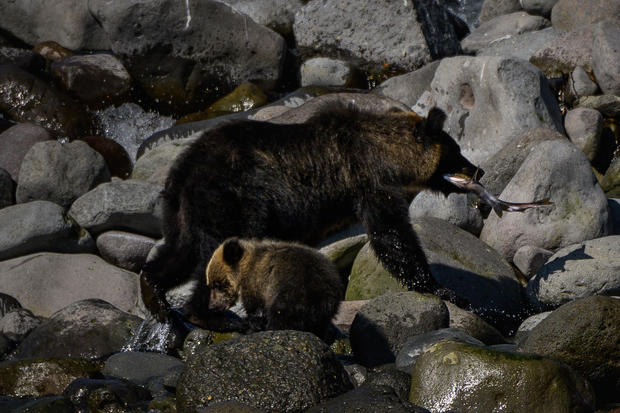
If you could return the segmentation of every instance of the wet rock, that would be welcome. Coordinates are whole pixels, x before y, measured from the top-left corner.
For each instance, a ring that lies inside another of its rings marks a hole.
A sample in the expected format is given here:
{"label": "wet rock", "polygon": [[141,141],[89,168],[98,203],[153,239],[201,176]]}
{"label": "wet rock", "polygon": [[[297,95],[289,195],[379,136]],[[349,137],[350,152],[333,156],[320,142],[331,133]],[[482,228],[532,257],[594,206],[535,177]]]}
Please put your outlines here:
{"label": "wet rock", "polygon": [[11,296],[0,292],[0,318],[4,317],[4,315],[17,309],[21,308],[21,305],[18,300]]}
{"label": "wet rock", "polygon": [[108,262],[118,267],[137,273],[140,271],[144,263],[149,252],[155,243],[155,239],[144,236],[121,231],[109,231],[103,233],[97,237],[96,244],[101,256]]}
{"label": "wet rock", "polygon": [[[576,29],[551,40],[542,47],[530,58],[530,62],[541,69],[548,78],[555,78],[570,74],[576,67],[581,66],[587,71],[592,71],[592,47],[594,26],[590,25]],[[554,25],[555,31],[559,29]]]}
{"label": "wet rock", "polygon": [[579,0],[559,0],[552,9],[551,18],[553,26],[560,29],[569,30],[592,23],[596,23],[605,19],[620,21],[620,3],[613,1],[594,1],[581,3]]}
{"label": "wet rock", "polygon": [[177,388],[177,403],[181,411],[199,410],[212,404],[224,401],[237,401],[253,407],[284,412],[299,411],[343,393],[352,388],[345,371],[325,344],[312,334],[297,331],[284,330],[280,331],[257,333],[205,347],[187,361],[187,368],[180,378]]}
{"label": "wet rock", "polygon": [[71,254],[37,253],[0,262],[0,283],[4,292],[18,299],[21,304],[37,315],[48,316],[76,301],[94,297],[104,299],[124,311],[141,314],[136,308],[139,300],[139,281],[137,275],[117,268],[106,263],[99,257],[87,254]]}
{"label": "wet rock", "polygon": [[468,335],[464,332],[460,330],[452,328],[443,328],[421,334],[419,334],[409,338],[398,353],[395,362],[397,369],[410,375],[417,358],[431,347],[437,343],[444,340],[455,341],[483,347],[484,343]]}
{"label": "wet rock", "polygon": [[121,144],[111,139],[99,136],[88,136],[79,139],[89,144],[88,145],[98,152],[104,159],[111,176],[115,176],[124,179],[128,178],[132,171],[133,163],[127,152]]}
{"label": "wet rock", "polygon": [[551,311],[535,314],[525,319],[518,328],[514,338],[516,343],[519,343],[525,339],[529,334],[537,325],[551,314]]}
{"label": "wet rock", "polygon": [[487,345],[502,344],[506,342],[506,340],[500,332],[477,315],[469,311],[467,311],[449,302],[444,301],[449,311],[449,315],[450,319],[448,328],[461,330],[468,335],[482,342]]}
{"label": "wet rock", "polygon": [[10,173],[0,167],[0,209],[10,206],[15,204],[15,190],[16,184],[12,179]]}
{"label": "wet rock", "polygon": [[510,411],[521,411],[526,405],[528,411],[544,413],[574,411],[592,411],[594,407],[594,395],[586,382],[565,365],[556,361],[535,356],[492,350],[457,342],[440,342],[418,357],[413,369],[410,401],[429,408],[434,411],[492,411],[503,409]]}
{"label": "wet rock", "polygon": [[447,196],[438,193],[427,191],[423,191],[416,196],[410,205],[409,210],[409,214],[411,218],[429,217],[433,217],[441,219],[450,223],[476,236],[479,235],[483,225],[483,220],[479,209],[471,207],[467,194],[459,194],[453,193]]}
{"label": "wet rock", "polygon": [[91,127],[91,120],[84,108],[79,105],[71,98],[63,92],[52,87],[42,80],[15,66],[3,65],[0,69],[0,112],[6,113],[13,120],[17,122],[30,122],[35,123],[43,127],[56,137],[64,137],[73,138],[85,134]]}
{"label": "wet rock", "polygon": [[529,299],[538,309],[543,310],[553,309],[572,300],[595,295],[620,295],[620,236],[616,235],[590,240],[563,248],[555,253],[528,283],[526,292]]}
{"label": "wet rock", "polygon": [[67,398],[60,396],[42,396],[44,397],[32,398],[12,398],[6,400],[0,397],[0,408],[12,413],[75,413],[75,408],[71,402]]}
{"label": "wet rock", "polygon": [[356,360],[362,365],[371,366],[394,362],[396,355],[409,337],[419,334],[448,326],[449,316],[447,308],[441,300],[433,296],[427,296],[414,292],[384,294],[372,300],[361,308],[357,314],[350,329],[350,340]]}
{"label": "wet rock", "polygon": [[224,0],[223,3],[227,4],[235,10],[245,14],[252,18],[256,22],[273,30],[285,36],[292,36],[294,19],[295,13],[303,7],[306,1],[301,0],[261,0],[249,2],[242,0]]}
{"label": "wet rock", "polygon": [[51,317],[34,330],[20,343],[15,352],[15,357],[19,359],[37,357],[73,357],[88,360],[96,360],[120,351],[123,346],[132,335],[133,330],[142,322],[140,318],[120,310],[108,302],[98,299],[88,299],[75,302],[51,315]]}
{"label": "wet rock", "polygon": [[122,352],[113,355],[108,358],[102,371],[104,375],[125,379],[138,384],[145,384],[155,378],[160,378],[167,375],[174,370],[178,373],[184,369],[185,364],[177,358],[163,354],[142,352]]}
{"label": "wet rock", "polygon": [[147,112],[138,105],[134,103],[125,103],[117,107],[111,106],[103,110],[95,112],[95,116],[100,130],[100,134],[122,145],[129,155],[132,161],[135,161],[138,149],[147,138],[157,132],[169,128],[174,125],[175,121],[172,117],[163,116],[153,112]]}
{"label": "wet rock", "polygon": [[102,156],[84,142],[76,141],[63,144],[57,141],[47,141],[34,144],[26,154],[21,165],[16,193],[16,200],[19,204],[37,200],[47,200],[68,208],[75,200],[103,182],[109,181],[110,173]]}
{"label": "wet rock", "polygon": [[[510,265],[499,256],[496,252],[472,235],[440,219],[427,217],[412,219],[412,224],[419,238],[435,279],[443,286],[452,290],[460,297],[467,299],[475,309],[476,313],[495,326],[503,323],[521,311],[521,287]],[[390,275],[376,259],[369,245],[361,250],[353,265],[345,300],[368,299],[389,291],[403,291],[403,287]]]}
{"label": "wet rock", "polygon": [[[297,46],[303,57],[308,58],[319,55],[336,58],[343,56],[351,56],[357,61],[360,68],[373,73],[407,72],[417,69],[436,58],[453,55],[459,52],[458,39],[445,8],[437,3],[427,1],[388,3],[378,0],[374,0],[362,4],[338,2],[331,3],[311,2],[307,4],[296,14],[294,29]],[[367,19],[372,14],[372,23]]]}
{"label": "wet rock", "polygon": [[513,258],[513,262],[517,268],[521,271],[526,278],[529,279],[533,277],[553,254],[553,252],[534,246],[526,245],[519,248],[515,253]]}
{"label": "wet rock", "polygon": [[179,119],[178,123],[194,122],[208,119],[229,114],[247,111],[251,109],[265,105],[268,101],[266,96],[262,90],[255,85],[249,82],[245,82],[237,87],[230,93],[219,99],[205,110],[201,112],[197,112],[186,115]]}
{"label": "wet rock", "polygon": [[46,60],[51,62],[58,61],[66,57],[73,56],[74,54],[72,51],[62,46],[54,41],[44,41],[39,43],[38,43],[33,46],[33,52],[34,52],[40,55]]}
{"label": "wet rock", "polygon": [[490,45],[504,38],[509,38],[524,33],[543,29],[550,26],[551,22],[543,17],[531,15],[523,11],[501,15],[484,22],[461,41],[461,47],[465,53],[475,53],[481,49]]}
{"label": "wet rock", "polygon": [[523,60],[530,61],[530,58],[535,55],[537,51],[548,43],[565,33],[551,28],[546,28],[546,29],[528,32],[508,37],[498,39],[489,45],[478,50],[477,56],[500,56],[518,58]]}
{"label": "wet rock", "polygon": [[364,87],[363,77],[356,71],[355,67],[346,61],[336,59],[321,57],[317,57],[306,60],[301,66],[300,71],[301,86],[304,87],[313,85],[324,86],[355,87]]}
{"label": "wet rock", "polygon": [[9,173],[14,181],[18,180],[20,168],[24,157],[31,147],[37,143],[51,140],[52,138],[48,132],[43,127],[29,123],[18,123],[0,134],[0,166]]}
{"label": "wet rock", "polygon": [[582,107],[594,109],[602,113],[606,117],[616,117],[620,116],[620,96],[610,95],[599,95],[597,96],[585,96],[579,99],[577,103],[577,107]]}
{"label": "wet rock", "polygon": [[544,355],[568,364],[578,373],[587,378],[594,388],[599,403],[617,401],[617,390],[620,383],[620,350],[618,343],[620,320],[620,301],[616,298],[596,296],[573,301],[560,307],[539,323],[519,345],[519,351]]}
{"label": "wet rock", "polygon": [[79,224],[93,234],[98,234],[110,230],[126,230],[135,233],[160,237],[161,207],[161,187],[149,183],[136,180],[123,181],[114,179],[112,181],[101,185],[80,197],[72,204],[69,213]]}
{"label": "wet rock", "polygon": [[567,112],[565,118],[565,129],[568,136],[575,145],[584,152],[590,161],[593,161],[597,156],[603,128],[603,117],[600,112],[593,109],[583,108],[576,108]]}
{"label": "wet rock", "polygon": [[374,367],[368,369],[367,374],[367,378],[364,384],[373,386],[388,387],[394,390],[395,393],[403,400],[407,400],[410,386],[410,375],[397,369],[395,364],[390,363]]}
{"label": "wet rock", "polygon": [[0,318],[0,332],[10,339],[15,342],[19,342],[28,334],[43,322],[43,318],[34,316],[31,311],[23,308],[17,308]]}
{"label": "wet rock", "polygon": [[519,11],[522,9],[521,5],[519,0],[484,0],[480,13],[480,17],[479,18],[481,23],[485,22],[499,16]]}
{"label": "wet rock", "polygon": [[147,401],[151,399],[151,395],[149,391],[142,387],[125,380],[113,379],[102,379],[78,378],[70,383],[63,392],[64,396],[69,399],[78,411],[131,411],[140,407]]}
{"label": "wet rock", "polygon": [[546,17],[550,17],[553,6],[559,1],[557,0],[520,0],[523,9],[529,13]]}
{"label": "wet rock", "polygon": [[434,61],[414,71],[401,75],[391,77],[373,89],[371,93],[390,98],[401,102],[410,107],[414,106],[417,101],[423,92],[430,89],[430,84],[434,76],[436,70],[440,61]]}
{"label": "wet rock", "polygon": [[10,361],[5,362],[0,365],[0,393],[11,397],[57,395],[61,395],[65,387],[75,379],[81,377],[96,377],[100,376],[101,363],[64,357],[51,359],[34,359]]}
{"label": "wet rock", "polygon": [[570,75],[568,80],[566,93],[568,101],[572,103],[582,97],[593,95],[597,92],[598,86],[590,77],[583,67],[577,66]]}
{"label": "wet rock", "polygon": [[618,20],[614,22],[608,20],[598,24],[594,32],[594,39],[592,47],[592,60],[593,72],[600,87],[604,94],[620,95],[620,48],[617,47],[620,42],[620,5],[617,9]]}
{"label": "wet rock", "polygon": [[533,65],[518,59],[489,56],[481,57],[460,56],[443,59],[438,67],[431,85],[431,92],[422,96],[415,109],[425,113],[434,105],[446,110],[447,119],[443,129],[457,140],[464,156],[474,163],[479,163],[485,161],[514,139],[528,130],[543,126],[563,132],[561,116],[557,101],[549,88],[545,76]]}
{"label": "wet rock", "polygon": [[279,35],[226,5],[215,1],[185,2],[174,0],[159,0],[146,3],[131,1],[110,7],[107,0],[89,1],[89,8],[110,40],[112,51],[122,58],[132,76],[152,98],[172,107],[203,102],[222,91],[250,80],[264,87],[272,86],[281,76],[286,47],[284,39]]}
{"label": "wet rock", "polygon": [[385,386],[369,385],[362,385],[362,386],[335,398],[315,406],[307,410],[308,413],[351,413],[365,411],[380,413],[428,413],[429,411],[400,398],[391,388]]}
{"label": "wet rock", "polygon": [[4,229],[0,234],[0,261],[40,251],[61,252],[90,252],[94,250],[94,242],[88,233],[81,228],[72,220],[66,216],[62,207],[49,201],[35,201],[11,206],[0,210],[0,226]]}
{"label": "wet rock", "polygon": [[535,146],[498,198],[513,202],[530,202],[534,200],[549,198],[553,205],[548,207],[531,209],[521,213],[505,213],[501,219],[495,214],[491,214],[485,222],[480,238],[507,259],[511,261],[517,249],[525,245],[531,245],[553,251],[582,241],[607,235],[609,231],[607,204],[607,200],[592,171],[588,160],[583,152],[569,142],[560,140],[542,142]]}
{"label": "wet rock", "polygon": [[240,334],[236,333],[218,333],[211,331],[198,328],[194,328],[185,338],[182,350],[180,353],[183,361],[187,362],[187,360],[203,350],[206,347],[212,344],[240,337]]}
{"label": "wet rock", "polygon": [[71,56],[52,63],[50,69],[52,75],[64,88],[81,101],[95,107],[103,107],[119,101],[129,92],[131,85],[131,77],[119,59],[112,55],[99,53],[95,54]]}

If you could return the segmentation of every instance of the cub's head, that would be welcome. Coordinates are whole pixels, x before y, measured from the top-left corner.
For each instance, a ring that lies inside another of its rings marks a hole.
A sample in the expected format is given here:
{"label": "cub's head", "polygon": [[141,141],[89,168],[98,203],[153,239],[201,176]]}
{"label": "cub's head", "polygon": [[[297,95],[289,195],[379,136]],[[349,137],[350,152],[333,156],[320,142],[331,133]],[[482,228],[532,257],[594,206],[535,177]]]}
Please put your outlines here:
{"label": "cub's head", "polygon": [[461,153],[460,148],[456,141],[449,135],[443,131],[443,126],[446,119],[446,114],[440,109],[434,108],[429,111],[428,117],[417,127],[417,133],[421,133],[432,141],[438,151],[438,159],[433,173],[428,182],[428,186],[434,190],[443,192],[446,195],[453,192],[464,192],[466,191],[450,183],[443,176],[456,174],[479,178],[485,173],[467,160]]}
{"label": "cub's head", "polygon": [[238,238],[229,238],[222,243],[215,251],[206,268],[206,283],[210,290],[209,310],[225,310],[235,305],[239,297],[239,268],[240,262],[244,255],[245,250]]}

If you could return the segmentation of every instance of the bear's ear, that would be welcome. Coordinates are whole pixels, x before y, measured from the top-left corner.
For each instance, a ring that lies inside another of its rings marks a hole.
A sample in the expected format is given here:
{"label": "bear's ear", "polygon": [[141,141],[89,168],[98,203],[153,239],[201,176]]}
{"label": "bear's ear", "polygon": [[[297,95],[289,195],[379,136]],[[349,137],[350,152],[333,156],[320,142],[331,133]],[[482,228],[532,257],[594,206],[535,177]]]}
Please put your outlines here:
{"label": "bear's ear", "polygon": [[443,126],[445,121],[447,117],[444,111],[434,106],[429,112],[424,124],[425,131],[427,135],[433,136],[439,134],[443,130]]}
{"label": "bear's ear", "polygon": [[238,238],[232,238],[225,241],[223,247],[223,259],[226,264],[232,266],[238,263],[243,255],[244,251],[240,243]]}

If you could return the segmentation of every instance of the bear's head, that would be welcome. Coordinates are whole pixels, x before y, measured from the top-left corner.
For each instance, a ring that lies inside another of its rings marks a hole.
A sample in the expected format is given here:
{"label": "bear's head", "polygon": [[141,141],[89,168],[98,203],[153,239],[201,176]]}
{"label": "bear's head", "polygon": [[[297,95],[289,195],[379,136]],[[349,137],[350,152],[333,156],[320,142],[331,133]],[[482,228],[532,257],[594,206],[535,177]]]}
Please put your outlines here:
{"label": "bear's head", "polygon": [[443,131],[443,126],[446,119],[446,114],[440,109],[434,108],[430,110],[426,119],[418,125],[416,133],[421,134],[431,141],[436,146],[438,154],[438,160],[433,173],[428,182],[428,186],[433,190],[440,191],[446,195],[455,192],[466,192],[466,190],[456,186],[445,179],[444,175],[464,175],[470,178],[474,177],[479,178],[484,174],[483,170],[477,167],[467,160],[461,153],[459,145],[450,135]]}
{"label": "bear's head", "polygon": [[209,310],[214,310],[219,311],[228,309],[235,305],[239,298],[240,265],[246,251],[238,238],[229,238],[222,243],[214,252],[206,268],[206,284],[210,289]]}

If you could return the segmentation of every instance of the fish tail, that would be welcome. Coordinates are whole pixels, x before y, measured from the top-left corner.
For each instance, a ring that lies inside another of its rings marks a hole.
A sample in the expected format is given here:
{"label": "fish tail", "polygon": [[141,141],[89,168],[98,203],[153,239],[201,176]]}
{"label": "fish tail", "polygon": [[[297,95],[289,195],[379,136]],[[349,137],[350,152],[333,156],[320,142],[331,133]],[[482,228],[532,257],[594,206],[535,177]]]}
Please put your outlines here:
{"label": "fish tail", "polygon": [[506,209],[503,205],[495,203],[492,206],[493,209],[497,216],[501,218],[504,210]]}

